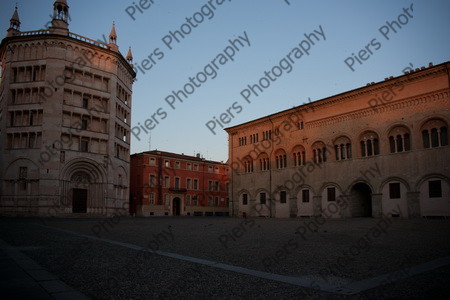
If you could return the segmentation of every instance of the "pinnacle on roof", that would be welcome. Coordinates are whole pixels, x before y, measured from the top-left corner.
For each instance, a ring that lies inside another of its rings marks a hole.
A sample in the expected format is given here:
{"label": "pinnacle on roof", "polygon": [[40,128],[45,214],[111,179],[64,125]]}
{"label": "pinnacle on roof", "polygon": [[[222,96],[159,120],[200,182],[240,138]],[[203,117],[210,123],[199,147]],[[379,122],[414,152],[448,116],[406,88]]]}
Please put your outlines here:
{"label": "pinnacle on roof", "polygon": [[127,54],[126,59],[129,63],[131,63],[133,59],[132,50],[131,52],[131,48],[130,46]]}
{"label": "pinnacle on roof", "polygon": [[116,44],[117,38],[117,36],[115,28],[115,23],[113,22],[112,28],[110,34],[109,39],[110,37],[110,43],[112,43]]}

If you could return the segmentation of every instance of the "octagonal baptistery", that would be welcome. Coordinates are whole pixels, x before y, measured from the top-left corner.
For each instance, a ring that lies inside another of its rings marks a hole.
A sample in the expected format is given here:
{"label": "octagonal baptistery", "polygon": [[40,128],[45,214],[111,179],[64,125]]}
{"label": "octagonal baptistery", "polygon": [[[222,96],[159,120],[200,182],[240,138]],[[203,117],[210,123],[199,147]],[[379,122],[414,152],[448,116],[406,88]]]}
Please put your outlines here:
{"label": "octagonal baptistery", "polygon": [[69,6],[65,0],[56,0],[51,25],[45,30],[21,32],[17,6],[10,21],[10,27],[0,45],[1,68],[0,81],[0,214],[16,216],[108,216],[128,213],[129,193],[130,122],[132,85],[136,74],[133,70],[131,48],[125,59],[119,51],[114,24],[107,44],[69,32]]}

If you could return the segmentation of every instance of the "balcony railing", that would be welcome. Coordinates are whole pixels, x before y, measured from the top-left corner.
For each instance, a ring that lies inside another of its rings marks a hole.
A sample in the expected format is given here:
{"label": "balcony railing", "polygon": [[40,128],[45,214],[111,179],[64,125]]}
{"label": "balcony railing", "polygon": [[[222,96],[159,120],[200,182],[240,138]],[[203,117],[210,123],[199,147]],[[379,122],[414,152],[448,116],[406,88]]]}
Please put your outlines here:
{"label": "balcony railing", "polygon": [[169,191],[175,193],[186,193],[187,191],[187,189],[183,188],[169,188]]}

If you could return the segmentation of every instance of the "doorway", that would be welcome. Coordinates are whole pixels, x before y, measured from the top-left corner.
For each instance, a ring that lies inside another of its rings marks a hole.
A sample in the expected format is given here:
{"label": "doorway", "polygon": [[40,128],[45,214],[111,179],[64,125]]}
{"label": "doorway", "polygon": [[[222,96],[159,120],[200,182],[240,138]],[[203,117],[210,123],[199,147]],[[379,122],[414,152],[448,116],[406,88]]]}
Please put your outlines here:
{"label": "doorway", "polygon": [[173,199],[173,215],[175,216],[179,216],[180,214],[181,201],[180,198],[177,197]]}
{"label": "doorway", "polygon": [[87,213],[87,189],[73,189],[72,213]]}
{"label": "doorway", "polygon": [[372,190],[367,184],[363,183],[358,183],[353,186],[351,190],[352,208],[352,217],[372,217]]}

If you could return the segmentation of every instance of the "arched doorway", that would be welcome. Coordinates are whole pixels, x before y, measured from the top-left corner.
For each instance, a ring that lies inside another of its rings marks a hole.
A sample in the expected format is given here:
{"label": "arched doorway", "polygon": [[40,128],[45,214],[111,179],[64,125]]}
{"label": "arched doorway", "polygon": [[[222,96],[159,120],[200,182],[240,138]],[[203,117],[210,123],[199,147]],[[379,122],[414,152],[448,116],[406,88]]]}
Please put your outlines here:
{"label": "arched doorway", "polygon": [[72,193],[72,213],[87,213],[88,199],[88,194],[89,184],[91,181],[90,176],[84,172],[80,171],[73,174],[71,179]]}
{"label": "arched doorway", "polygon": [[173,206],[172,204],[173,211],[173,215],[175,216],[179,216],[180,214],[181,201],[180,198],[177,197],[173,199]]}
{"label": "arched doorway", "polygon": [[[95,161],[85,158],[77,158],[68,162],[61,170],[61,193],[62,197],[60,206],[66,213],[108,214],[108,208],[114,209],[108,206],[106,199],[108,190],[106,184],[106,172],[103,166]],[[108,204],[111,206],[115,204]]]}
{"label": "arched doorway", "polygon": [[352,217],[372,217],[372,190],[367,184],[363,183],[357,183],[352,187],[351,192],[352,205],[351,206],[352,210],[351,211]]}

